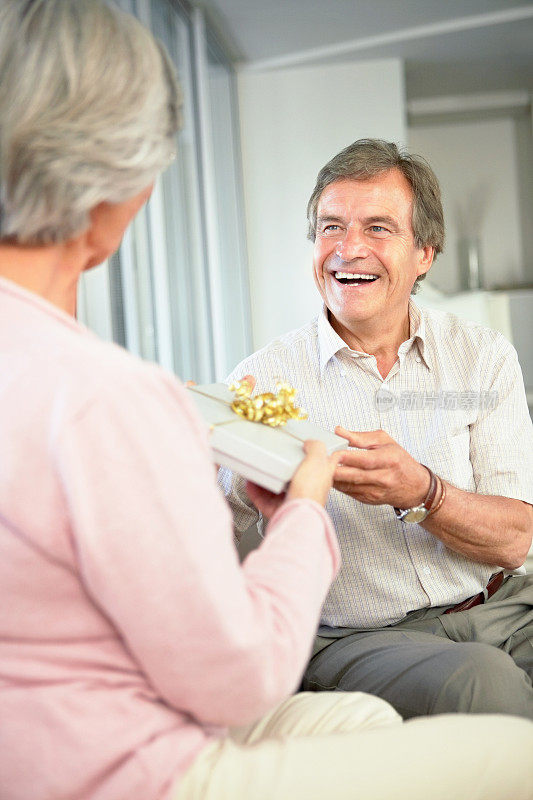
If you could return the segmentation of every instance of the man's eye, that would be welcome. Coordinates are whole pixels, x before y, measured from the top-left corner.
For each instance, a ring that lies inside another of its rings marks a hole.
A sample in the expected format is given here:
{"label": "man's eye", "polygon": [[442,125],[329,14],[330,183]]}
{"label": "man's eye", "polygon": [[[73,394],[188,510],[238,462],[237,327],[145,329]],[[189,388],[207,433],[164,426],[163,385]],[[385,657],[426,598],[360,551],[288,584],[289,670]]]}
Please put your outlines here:
{"label": "man's eye", "polygon": [[386,233],[388,232],[386,228],[382,226],[378,225],[372,225],[370,228],[371,231],[375,233]]}
{"label": "man's eye", "polygon": [[339,226],[335,224],[331,224],[324,227],[324,232],[334,232],[338,230],[339,230]]}

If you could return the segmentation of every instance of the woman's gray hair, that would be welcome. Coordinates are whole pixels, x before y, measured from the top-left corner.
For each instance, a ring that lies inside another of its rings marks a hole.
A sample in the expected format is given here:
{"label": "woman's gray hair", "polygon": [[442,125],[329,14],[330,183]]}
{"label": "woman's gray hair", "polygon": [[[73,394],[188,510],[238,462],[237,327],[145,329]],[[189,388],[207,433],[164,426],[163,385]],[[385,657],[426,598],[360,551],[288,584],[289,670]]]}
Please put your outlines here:
{"label": "woman's gray hair", "polygon": [[[435,256],[443,250],[445,234],[444,227],[444,218],[439,183],[431,167],[422,157],[399,149],[396,144],[378,139],[360,139],[347,147],[330,160],[319,172],[315,186],[307,207],[307,214],[309,225],[308,236],[313,242],[316,236],[317,210],[321,194],[327,186],[336,181],[345,179],[360,180],[368,180],[392,169],[398,169],[411,185],[413,196],[412,226],[415,243],[418,248],[429,246],[434,248]],[[416,280],[413,293],[418,289],[418,284],[426,275],[422,275]]]}
{"label": "woman's gray hair", "polygon": [[103,201],[118,202],[129,199],[148,187],[168,164],[175,149],[175,135],[180,126],[181,99],[172,64],[162,45],[132,16],[102,0],[0,0],[0,238],[23,244],[43,244],[68,240],[88,228],[90,210]]}

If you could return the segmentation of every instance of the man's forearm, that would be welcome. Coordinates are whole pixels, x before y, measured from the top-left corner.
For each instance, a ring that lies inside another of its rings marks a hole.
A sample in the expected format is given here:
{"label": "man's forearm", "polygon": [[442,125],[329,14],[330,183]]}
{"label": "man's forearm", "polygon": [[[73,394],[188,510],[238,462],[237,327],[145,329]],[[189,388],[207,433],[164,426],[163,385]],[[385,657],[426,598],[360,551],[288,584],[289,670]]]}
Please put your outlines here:
{"label": "man's forearm", "polygon": [[446,483],[446,498],[440,509],[420,524],[441,540],[447,547],[475,561],[511,569],[521,566],[525,560],[532,541],[533,523],[533,506],[519,500],[497,496],[476,494],[464,491]]}
{"label": "man's forearm", "polygon": [[[484,495],[463,491],[446,482],[446,497],[439,509],[419,523],[451,549],[477,562],[513,569],[523,565],[531,544],[533,528],[533,507],[525,502],[500,496]],[[342,452],[342,461],[336,472],[334,487],[361,502],[373,505],[387,504],[397,508],[406,509],[420,505],[428,493],[430,482],[428,469],[417,461],[384,431],[354,432],[338,426],[335,432],[349,440],[350,449]]]}

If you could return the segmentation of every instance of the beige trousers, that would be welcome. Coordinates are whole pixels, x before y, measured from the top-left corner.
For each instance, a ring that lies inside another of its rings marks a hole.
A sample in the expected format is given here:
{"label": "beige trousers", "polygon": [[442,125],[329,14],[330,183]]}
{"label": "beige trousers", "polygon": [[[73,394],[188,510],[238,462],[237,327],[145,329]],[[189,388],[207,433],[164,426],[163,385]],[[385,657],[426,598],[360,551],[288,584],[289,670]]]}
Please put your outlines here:
{"label": "beige trousers", "polygon": [[533,800],[533,723],[521,718],[499,715],[473,715],[453,714],[402,721],[390,705],[378,698],[357,692],[299,693],[283,703],[254,725],[234,731],[230,736],[206,747],[180,782],[173,800],[356,800],[501,800]]}

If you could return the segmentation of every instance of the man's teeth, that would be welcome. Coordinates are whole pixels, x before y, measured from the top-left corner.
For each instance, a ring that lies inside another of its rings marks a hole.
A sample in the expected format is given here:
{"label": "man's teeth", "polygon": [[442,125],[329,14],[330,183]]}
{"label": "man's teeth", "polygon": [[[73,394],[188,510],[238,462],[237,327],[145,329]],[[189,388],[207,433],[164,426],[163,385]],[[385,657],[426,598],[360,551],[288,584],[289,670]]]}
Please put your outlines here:
{"label": "man's teeth", "polygon": [[377,275],[362,274],[341,272],[335,272],[335,278],[338,280],[342,279],[353,280],[372,280],[377,279]]}

